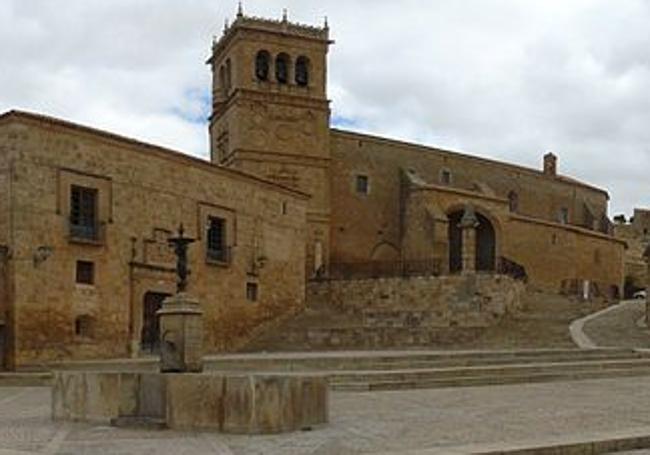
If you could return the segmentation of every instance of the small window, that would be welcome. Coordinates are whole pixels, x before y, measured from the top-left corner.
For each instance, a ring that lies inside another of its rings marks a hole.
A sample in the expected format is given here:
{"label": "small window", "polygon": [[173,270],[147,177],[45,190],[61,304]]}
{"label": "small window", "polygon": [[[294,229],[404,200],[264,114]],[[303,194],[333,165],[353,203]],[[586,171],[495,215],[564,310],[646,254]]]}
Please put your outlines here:
{"label": "small window", "polygon": [[519,206],[519,200],[518,195],[515,191],[510,191],[508,195],[509,208],[510,212],[514,213],[518,212]]}
{"label": "small window", "polygon": [[76,283],[78,284],[93,285],[95,280],[94,279],[94,263],[89,261],[77,261],[76,266]]}
{"label": "small window", "polygon": [[563,206],[560,210],[559,215],[559,222],[562,224],[568,224],[569,222],[569,212],[568,208],[564,207]]}
{"label": "small window", "polygon": [[246,297],[248,301],[255,302],[258,300],[258,284],[253,282],[247,282],[246,287]]}
{"label": "small window", "polygon": [[270,62],[271,57],[269,52],[263,50],[258,52],[256,59],[255,66],[255,70],[256,78],[260,81],[267,81],[269,76]]}
{"label": "small window", "polygon": [[452,176],[451,171],[447,169],[443,169],[440,173],[440,183],[443,185],[451,185],[452,180]]}
{"label": "small window", "polygon": [[228,260],[226,242],[226,222],[224,219],[217,217],[209,217],[208,221],[207,242],[207,257],[209,260],[221,262],[227,262]]}
{"label": "small window", "polygon": [[288,212],[288,203],[285,201],[284,200],[281,204],[281,213],[282,215],[286,215]]}
{"label": "small window", "polygon": [[362,194],[368,194],[369,192],[369,180],[368,176],[364,175],[357,175],[356,180],[356,189],[357,193]]}
{"label": "small window", "polygon": [[76,318],[74,323],[75,335],[79,337],[90,338],[94,337],[94,320],[91,316],[83,315]]}
{"label": "small window", "polygon": [[70,204],[70,233],[72,237],[93,240],[98,239],[97,218],[97,197],[98,193],[96,189],[74,185],[71,187]]}
{"label": "small window", "polygon": [[231,88],[232,84],[232,63],[230,59],[229,58],[226,62],[226,75],[225,73],[226,81],[225,79],[226,90],[229,92]]}
{"label": "small window", "polygon": [[296,60],[295,73],[295,81],[297,85],[304,87],[309,84],[309,58],[302,56]]}
{"label": "small window", "polygon": [[276,73],[276,79],[278,83],[283,84],[287,84],[289,81],[289,55],[282,53],[277,56],[276,61],[275,67]]}

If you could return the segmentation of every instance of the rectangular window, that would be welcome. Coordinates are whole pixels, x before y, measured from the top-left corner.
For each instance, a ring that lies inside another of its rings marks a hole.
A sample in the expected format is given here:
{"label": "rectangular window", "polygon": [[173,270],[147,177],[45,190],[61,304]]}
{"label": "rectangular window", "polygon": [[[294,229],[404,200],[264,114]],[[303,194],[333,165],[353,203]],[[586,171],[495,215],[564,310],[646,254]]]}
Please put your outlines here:
{"label": "rectangular window", "polygon": [[248,282],[246,285],[246,297],[248,301],[255,302],[258,300],[258,283]]}
{"label": "rectangular window", "polygon": [[559,222],[562,224],[568,224],[569,222],[569,209],[564,207],[560,209],[559,218]]}
{"label": "rectangular window", "polygon": [[442,185],[450,185],[451,183],[452,178],[451,171],[447,170],[448,169],[443,169],[440,174],[440,181]]}
{"label": "rectangular window", "polygon": [[96,189],[73,185],[71,188],[70,205],[70,233],[72,237],[91,240],[97,240],[98,236],[97,221],[97,195],[98,193]]}
{"label": "rectangular window", "polygon": [[369,180],[368,176],[364,175],[357,175],[356,180],[356,189],[357,193],[362,194],[368,194],[369,192]]}
{"label": "rectangular window", "polygon": [[94,263],[89,261],[77,261],[76,266],[76,283],[79,284],[94,285]]}
{"label": "rectangular window", "polygon": [[221,262],[228,262],[227,248],[226,243],[226,222],[224,219],[216,217],[208,217],[207,246],[207,257],[209,260]]}

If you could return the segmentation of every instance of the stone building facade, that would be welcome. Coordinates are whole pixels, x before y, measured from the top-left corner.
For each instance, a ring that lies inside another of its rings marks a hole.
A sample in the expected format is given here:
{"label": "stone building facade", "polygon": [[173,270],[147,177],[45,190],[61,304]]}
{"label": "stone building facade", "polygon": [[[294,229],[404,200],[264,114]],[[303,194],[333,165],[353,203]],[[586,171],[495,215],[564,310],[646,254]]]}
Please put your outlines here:
{"label": "stone building facade", "polygon": [[625,254],[625,283],[626,297],[631,297],[635,291],[646,287],[647,265],[647,250],[650,245],[650,209],[634,208],[634,214],[627,223],[624,219],[616,222],[614,228],[616,237],[627,242],[627,247]]}
{"label": "stone building facade", "polygon": [[214,44],[208,63],[213,73],[213,111],[209,122],[211,162],[195,159],[176,152],[44,116],[13,111],[0,115],[0,348],[5,366],[20,366],[62,358],[75,359],[143,355],[156,347],[156,311],[162,299],[174,291],[173,259],[166,241],[181,223],[197,243],[190,249],[191,291],[202,303],[206,317],[206,352],[236,350],[257,331],[301,310],[305,303],[306,283],[312,279],[333,279],[346,274],[357,278],[368,270],[437,275],[452,273],[508,273],[526,277],[532,286],[556,292],[596,292],[613,295],[622,284],[624,242],[613,238],[607,214],[608,196],[605,191],[557,174],[557,157],[547,154],[541,171],[450,152],[330,128],[330,108],[326,90],[329,29],[244,16],[242,11]]}
{"label": "stone building facade", "polygon": [[4,358],[10,367],[63,358],[75,359],[145,355],[155,349],[158,334],[156,314],[163,298],[176,290],[175,260],[166,240],[183,223],[186,234],[198,241],[190,247],[191,293],[201,300],[205,316],[205,343],[209,351],[234,350],[265,322],[299,310],[304,304],[307,195],[234,170],[227,169],[174,152],[49,118],[12,111],[0,117],[0,242],[9,251],[1,254],[2,325],[5,332]]}

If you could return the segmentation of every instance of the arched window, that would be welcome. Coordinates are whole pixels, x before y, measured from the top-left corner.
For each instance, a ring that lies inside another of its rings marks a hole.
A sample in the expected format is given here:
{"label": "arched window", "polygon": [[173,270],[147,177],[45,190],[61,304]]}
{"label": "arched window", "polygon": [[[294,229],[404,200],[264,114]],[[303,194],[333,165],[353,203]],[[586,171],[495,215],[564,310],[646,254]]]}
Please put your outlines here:
{"label": "arched window", "polygon": [[289,68],[290,60],[288,54],[282,53],[277,56],[275,64],[275,69],[277,82],[281,84],[287,84],[289,80]]}
{"label": "arched window", "polygon": [[295,71],[295,80],[296,84],[303,87],[309,85],[309,58],[301,56],[296,60]]}
{"label": "arched window", "polygon": [[519,209],[519,201],[518,194],[514,191],[510,191],[508,194],[509,208],[510,212],[516,213]]}
{"label": "arched window", "polygon": [[269,77],[270,63],[271,56],[268,51],[262,50],[257,53],[255,64],[255,72],[256,78],[260,81],[267,81]]}

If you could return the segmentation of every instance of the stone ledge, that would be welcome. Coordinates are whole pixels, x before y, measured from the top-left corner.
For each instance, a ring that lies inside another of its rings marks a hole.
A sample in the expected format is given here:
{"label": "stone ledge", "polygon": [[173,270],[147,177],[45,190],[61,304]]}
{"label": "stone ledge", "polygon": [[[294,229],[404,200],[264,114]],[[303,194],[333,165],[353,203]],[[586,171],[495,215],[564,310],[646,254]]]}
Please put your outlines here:
{"label": "stone ledge", "polygon": [[95,372],[55,372],[52,389],[52,419],[59,420],[105,423],[124,422],[130,420],[161,420],[169,428],[179,430],[211,430],[225,433],[248,434],[267,434],[312,429],[328,422],[328,386],[326,378],[321,375],[263,374],[182,374]]}

